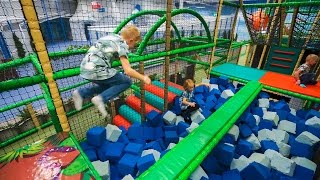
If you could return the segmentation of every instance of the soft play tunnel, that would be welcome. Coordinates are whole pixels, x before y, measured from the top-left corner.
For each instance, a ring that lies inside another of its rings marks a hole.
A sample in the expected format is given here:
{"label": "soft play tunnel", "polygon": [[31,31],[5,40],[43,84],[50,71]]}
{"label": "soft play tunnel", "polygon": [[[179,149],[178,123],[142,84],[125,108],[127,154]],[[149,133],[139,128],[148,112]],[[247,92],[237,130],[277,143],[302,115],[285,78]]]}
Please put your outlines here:
{"label": "soft play tunnel", "polygon": [[[119,109],[119,115],[116,115],[113,120],[113,123],[118,126],[123,126],[127,128],[133,123],[141,123],[141,114],[140,116],[141,108],[141,99],[139,98],[140,94],[140,89],[136,86],[132,86],[135,91],[135,95],[131,95],[126,98],[126,105],[122,105]],[[164,83],[158,81],[154,81],[149,85],[145,85],[145,97],[146,99],[145,108],[146,114],[153,110],[159,112],[163,111],[164,103]],[[170,91],[168,95],[169,102],[173,102],[173,101],[177,96],[182,94],[181,86],[170,82],[168,90]]]}

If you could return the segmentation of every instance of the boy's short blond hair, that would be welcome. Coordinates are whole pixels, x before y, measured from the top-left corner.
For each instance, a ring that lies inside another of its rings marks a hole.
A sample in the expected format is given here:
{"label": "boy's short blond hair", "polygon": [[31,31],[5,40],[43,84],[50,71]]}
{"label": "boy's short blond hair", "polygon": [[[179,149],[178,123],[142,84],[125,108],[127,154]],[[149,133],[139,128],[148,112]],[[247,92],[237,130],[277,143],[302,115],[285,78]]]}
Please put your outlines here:
{"label": "boy's short blond hair", "polygon": [[183,85],[183,88],[186,90],[194,87],[195,85],[193,80],[191,79],[186,79]]}
{"label": "boy's short blond hair", "polygon": [[315,60],[315,62],[318,62],[319,61],[319,57],[315,54],[309,54],[306,58],[306,62],[310,62],[311,60]]}
{"label": "boy's short blond hair", "polygon": [[134,25],[129,25],[125,27],[124,27],[122,31],[121,32],[121,36],[126,39],[131,39],[136,41],[137,42],[141,41],[141,37],[139,29]]}

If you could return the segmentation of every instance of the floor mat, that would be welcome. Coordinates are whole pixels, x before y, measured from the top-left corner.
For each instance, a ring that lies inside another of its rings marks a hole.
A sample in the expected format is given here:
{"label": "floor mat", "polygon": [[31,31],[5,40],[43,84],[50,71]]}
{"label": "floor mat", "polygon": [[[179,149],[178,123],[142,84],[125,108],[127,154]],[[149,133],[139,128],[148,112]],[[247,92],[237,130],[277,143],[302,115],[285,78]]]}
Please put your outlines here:
{"label": "floor mat", "polygon": [[265,85],[271,86],[277,88],[294,92],[309,96],[311,96],[316,98],[320,98],[320,85],[319,81],[316,85],[307,85],[307,87],[305,88],[303,88],[295,84],[296,81],[295,80],[292,76],[281,74],[273,72],[267,72],[260,80],[261,83]]}

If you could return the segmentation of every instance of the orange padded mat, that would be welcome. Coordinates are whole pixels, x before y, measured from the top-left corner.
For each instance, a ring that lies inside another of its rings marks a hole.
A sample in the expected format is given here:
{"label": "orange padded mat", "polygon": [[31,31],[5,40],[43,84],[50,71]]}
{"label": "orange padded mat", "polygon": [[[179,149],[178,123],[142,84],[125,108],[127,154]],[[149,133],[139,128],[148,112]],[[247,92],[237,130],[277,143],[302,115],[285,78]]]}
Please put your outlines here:
{"label": "orange padded mat", "polygon": [[307,87],[305,88],[303,88],[295,84],[295,79],[291,76],[277,73],[273,72],[267,72],[259,81],[265,85],[271,86],[277,88],[294,92],[309,96],[311,96],[316,98],[320,98],[320,85],[319,81],[316,85],[307,85]]}

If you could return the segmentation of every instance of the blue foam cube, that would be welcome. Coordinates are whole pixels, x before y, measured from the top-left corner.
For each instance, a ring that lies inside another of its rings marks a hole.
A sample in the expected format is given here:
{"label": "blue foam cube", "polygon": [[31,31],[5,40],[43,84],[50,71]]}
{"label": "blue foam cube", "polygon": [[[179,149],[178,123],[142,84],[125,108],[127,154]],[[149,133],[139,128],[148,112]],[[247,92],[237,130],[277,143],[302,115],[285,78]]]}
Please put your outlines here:
{"label": "blue foam cube", "polygon": [[220,142],[232,144],[236,143],[235,142],[235,140],[231,134],[225,134],[225,135]]}
{"label": "blue foam cube", "polygon": [[124,150],[124,152],[129,153],[135,155],[141,155],[141,154],[143,150],[143,146],[142,144],[134,143],[131,143],[127,144]]}
{"label": "blue foam cube", "polygon": [[230,165],[233,159],[233,158],[235,151],[235,147],[230,145],[225,144],[221,144],[223,145],[220,145],[218,149],[217,156],[216,156],[219,162],[222,164],[227,166]]}
{"label": "blue foam cube", "polygon": [[198,98],[199,100],[203,100],[204,98],[204,96],[203,95],[199,93],[200,94],[195,94],[194,97],[197,101]]}
{"label": "blue foam cube", "polygon": [[240,131],[240,135],[245,138],[251,135],[252,133],[251,129],[250,128],[250,127],[245,124],[241,124],[243,125],[240,125],[239,129]]}
{"label": "blue foam cube", "polygon": [[297,164],[295,168],[294,175],[295,178],[298,179],[313,179],[314,173],[313,171],[309,169],[304,167]]}
{"label": "blue foam cube", "polygon": [[179,122],[177,126],[177,130],[178,134],[179,134],[186,131],[186,130],[190,125],[188,123],[184,122]]}
{"label": "blue foam cube", "polygon": [[96,147],[100,147],[105,139],[106,139],[106,129],[103,127],[98,126],[96,127],[91,128],[87,131],[86,135],[88,144]]}
{"label": "blue foam cube", "polygon": [[218,84],[223,86],[227,86],[229,81],[228,77],[224,76],[220,76],[218,80]]}
{"label": "blue foam cube", "polygon": [[253,150],[253,145],[247,141],[243,140],[240,140],[238,144],[236,146],[235,152],[240,155],[244,155],[244,156],[248,157],[252,154]]}
{"label": "blue foam cube", "polygon": [[319,138],[320,138],[320,128],[318,128],[306,125],[307,131],[308,131]]}
{"label": "blue foam cube", "polygon": [[221,97],[219,99],[218,97],[217,104],[223,103],[222,104],[226,102],[228,100],[226,99],[225,99]]}
{"label": "blue foam cube", "polygon": [[158,142],[159,146],[160,144],[161,149],[166,149],[166,147],[162,138],[158,139],[155,141]]}
{"label": "blue foam cube", "polygon": [[296,134],[298,135],[307,130],[307,126],[305,125],[305,121],[303,120],[299,120],[298,122],[297,120],[296,127]]}
{"label": "blue foam cube", "polygon": [[94,149],[90,149],[85,151],[84,152],[88,158],[91,162],[98,160],[97,153],[96,155],[96,150]]}
{"label": "blue foam cube", "polygon": [[218,78],[215,78],[211,77],[210,80],[210,84],[217,84],[218,80]]}
{"label": "blue foam cube", "polygon": [[99,148],[97,148],[97,153],[99,160],[103,162],[107,160],[106,152],[109,147],[110,143],[109,141],[105,140]]}
{"label": "blue foam cube", "polygon": [[251,129],[252,133],[257,136],[258,135],[259,127],[260,126],[256,126],[252,128]]}
{"label": "blue foam cube", "polygon": [[204,104],[205,108],[206,109],[210,111],[214,110],[214,106],[216,105],[215,102],[211,101],[209,102],[207,102]]}
{"label": "blue foam cube", "polygon": [[153,155],[152,154],[148,154],[148,155],[141,157],[139,159],[137,163],[137,166],[140,173],[142,173],[155,163],[155,160]]}
{"label": "blue foam cube", "polygon": [[210,154],[202,161],[201,166],[207,173],[216,173],[220,171],[220,169],[217,158]]}
{"label": "blue foam cube", "polygon": [[237,169],[232,169],[234,170],[226,171],[222,174],[222,179],[225,180],[242,180],[240,173]]}
{"label": "blue foam cube", "polygon": [[275,103],[273,107],[274,110],[283,110],[289,112],[290,112],[290,110],[289,106],[286,102],[280,101],[279,101]]}
{"label": "blue foam cube", "polygon": [[119,142],[126,144],[130,143],[129,142],[129,140],[127,136],[128,135],[126,135],[122,133],[119,138],[118,141]]}
{"label": "blue foam cube", "polygon": [[310,145],[305,144],[298,142],[295,140],[294,140],[291,145],[291,156],[297,156],[304,157],[310,159],[312,156],[312,149]]}
{"label": "blue foam cube", "polygon": [[263,91],[261,91],[258,95],[259,98],[264,98],[269,99],[270,97],[271,96],[267,93]]}
{"label": "blue foam cube", "polygon": [[157,118],[158,115],[160,115],[160,113],[154,110],[151,110],[150,112],[146,114],[146,116],[147,120],[151,121],[156,118]]}
{"label": "blue foam cube", "polygon": [[118,128],[120,129],[122,134],[127,134],[127,131],[125,127],[123,126],[119,126]]}
{"label": "blue foam cube", "polygon": [[245,123],[251,128],[255,127],[256,125],[256,120],[254,116],[252,116],[254,115],[250,113],[246,113],[244,120]]}
{"label": "blue foam cube", "polygon": [[207,119],[212,113],[211,111],[206,108],[201,110],[203,111],[201,112],[203,116]]}
{"label": "blue foam cube", "polygon": [[259,117],[263,117],[263,115],[264,113],[262,108],[260,107],[256,107],[252,109],[252,114],[258,115]]}
{"label": "blue foam cube", "polygon": [[311,109],[310,111],[309,109],[309,113],[308,111],[305,117],[306,120],[311,118],[315,116],[319,118],[320,118],[320,112],[313,109]]}
{"label": "blue foam cube", "polygon": [[114,163],[118,161],[121,157],[122,156],[125,145],[125,144],[119,142],[115,142],[115,143],[110,142],[108,145],[108,147],[105,152],[106,158],[111,161],[109,162],[114,162]]}
{"label": "blue foam cube", "polygon": [[146,113],[146,117],[149,123],[154,127],[158,126],[163,120],[162,118],[162,114],[157,112],[153,110],[151,111],[147,114]]}
{"label": "blue foam cube", "polygon": [[287,117],[287,120],[295,123],[301,120],[302,119],[298,117],[293,115],[294,114],[289,113]]}
{"label": "blue foam cube", "polygon": [[273,125],[274,125],[273,121],[262,119],[261,118],[259,125],[259,130],[266,129],[272,130]]}
{"label": "blue foam cube", "polygon": [[187,136],[188,134],[188,132],[186,131],[181,133],[180,132],[179,137],[183,137],[183,138]]}
{"label": "blue foam cube", "polygon": [[144,147],[146,143],[146,141],[142,139],[134,139],[129,142],[135,143],[142,144]]}
{"label": "blue foam cube", "polygon": [[154,140],[155,139],[154,134],[154,128],[150,127],[143,127],[143,139],[146,140]]}
{"label": "blue foam cube", "polygon": [[268,140],[263,140],[260,142],[261,146],[261,151],[264,153],[267,149],[271,149],[276,151],[279,152],[279,148],[276,143],[276,142]]}
{"label": "blue foam cube", "polygon": [[95,149],[95,147],[90,145],[90,143],[89,145],[87,141],[84,141],[80,143],[80,146],[83,151]]}
{"label": "blue foam cube", "polygon": [[289,115],[289,112],[282,110],[277,110],[275,111],[279,117],[279,120],[287,120],[287,116]]}
{"label": "blue foam cube", "polygon": [[297,116],[303,119],[305,119],[306,115],[307,115],[308,111],[303,109],[299,109],[301,110],[297,110],[296,113]]}
{"label": "blue foam cube", "polygon": [[121,180],[122,178],[120,176],[117,165],[110,164],[110,179],[115,180]]}
{"label": "blue foam cube", "polygon": [[206,103],[211,102],[215,103],[216,101],[217,103],[217,99],[216,96],[212,95],[209,95],[206,99]]}
{"label": "blue foam cube", "polygon": [[164,133],[162,127],[155,127],[154,130],[154,138],[157,139],[164,137]]}
{"label": "blue foam cube", "polygon": [[158,151],[159,152],[163,151],[162,150],[162,148],[158,141],[154,141],[147,143],[144,148],[145,150],[149,149],[153,149]]}
{"label": "blue foam cube", "polygon": [[199,86],[195,87],[193,91],[195,94],[202,93],[205,91],[204,88],[204,86]]}
{"label": "blue foam cube", "polygon": [[243,178],[247,180],[267,180],[270,176],[270,170],[266,167],[258,163],[254,162],[251,162],[247,167],[243,169],[240,173],[242,177]]}
{"label": "blue foam cube", "polygon": [[221,92],[222,92],[227,89],[226,88],[226,87],[222,85],[219,85],[218,87]]}
{"label": "blue foam cube", "polygon": [[210,91],[210,95],[212,95],[216,97],[216,99],[220,98],[221,95],[221,91],[217,89],[213,89]]}
{"label": "blue foam cube", "polygon": [[120,160],[118,164],[118,169],[120,174],[124,176],[128,174],[135,175],[137,170],[136,168],[137,162],[139,158],[140,157],[135,155],[129,154],[125,154]]}
{"label": "blue foam cube", "polygon": [[165,131],[165,144],[166,146],[170,144],[171,143],[177,143],[179,139],[179,138],[176,131]]}
{"label": "blue foam cube", "polygon": [[209,179],[210,180],[222,180],[222,176],[221,176],[217,174],[210,174],[208,175]]}
{"label": "blue foam cube", "polygon": [[292,145],[295,140],[295,136],[293,134],[289,133],[287,134],[289,134],[289,138],[288,143],[291,147]]}
{"label": "blue foam cube", "polygon": [[177,126],[173,125],[171,126],[163,126],[163,130],[166,131],[177,131]]}
{"label": "blue foam cube", "polygon": [[144,139],[143,136],[143,127],[139,126],[131,126],[128,128],[128,132],[127,134],[129,135],[127,135],[129,139]]}

